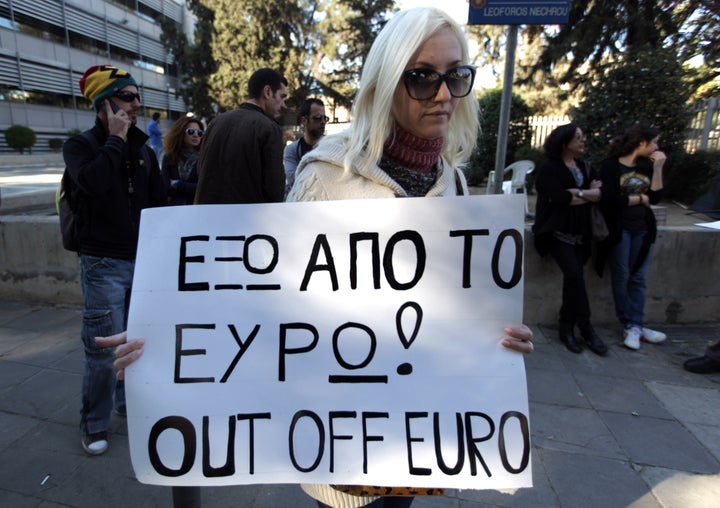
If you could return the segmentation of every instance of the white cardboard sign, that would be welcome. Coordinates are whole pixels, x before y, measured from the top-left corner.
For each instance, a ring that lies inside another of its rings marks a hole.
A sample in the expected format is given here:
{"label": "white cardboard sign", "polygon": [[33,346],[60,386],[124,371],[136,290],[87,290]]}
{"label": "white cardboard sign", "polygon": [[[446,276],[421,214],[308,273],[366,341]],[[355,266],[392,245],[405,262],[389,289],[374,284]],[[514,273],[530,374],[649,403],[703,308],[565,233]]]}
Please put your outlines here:
{"label": "white cardboard sign", "polygon": [[506,488],[531,486],[527,391],[522,355],[500,346],[504,326],[521,323],[523,295],[523,205],[519,196],[477,196],[449,198],[360,200],[249,205],[212,205],[151,209],[143,211],[129,322],[129,336],[146,339],[145,354],[128,370],[126,382],[131,459],[137,476],[141,482],[164,485],[216,485],[276,483],[316,483],[465,488]]}

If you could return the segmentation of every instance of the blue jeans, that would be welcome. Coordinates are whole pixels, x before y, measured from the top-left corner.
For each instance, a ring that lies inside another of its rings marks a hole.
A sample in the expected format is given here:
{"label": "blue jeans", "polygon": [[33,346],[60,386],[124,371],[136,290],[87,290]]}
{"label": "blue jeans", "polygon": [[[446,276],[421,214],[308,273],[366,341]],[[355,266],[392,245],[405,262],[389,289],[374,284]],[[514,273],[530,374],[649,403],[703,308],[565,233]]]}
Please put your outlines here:
{"label": "blue jeans", "polygon": [[80,255],[80,275],[84,304],[81,334],[85,352],[85,362],[82,385],[81,429],[84,433],[89,434],[107,431],[113,406],[113,395],[116,408],[125,405],[124,383],[116,380],[116,374],[113,365],[114,357],[112,348],[101,348],[95,344],[95,337],[113,335],[126,329],[131,287],[134,269],[134,261],[86,255]]}
{"label": "blue jeans", "polygon": [[641,249],[646,231],[634,232],[623,230],[621,241],[613,247],[610,257],[611,281],[617,319],[627,328],[634,326],[642,327],[644,319],[644,310],[646,291],[646,275],[650,259],[650,250],[640,267],[632,273],[631,269],[636,265]]}

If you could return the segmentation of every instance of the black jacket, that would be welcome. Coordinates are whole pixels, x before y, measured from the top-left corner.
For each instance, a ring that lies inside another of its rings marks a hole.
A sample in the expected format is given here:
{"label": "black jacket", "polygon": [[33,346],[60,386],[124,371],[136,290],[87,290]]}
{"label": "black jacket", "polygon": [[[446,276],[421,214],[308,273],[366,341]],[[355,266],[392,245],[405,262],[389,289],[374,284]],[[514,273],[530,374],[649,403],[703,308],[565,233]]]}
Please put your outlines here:
{"label": "black jacket", "polygon": [[576,163],[583,173],[583,183],[578,187],[572,174],[562,160],[556,159],[549,159],[540,166],[536,174],[535,185],[538,194],[536,205],[536,219],[532,229],[534,235],[535,247],[540,255],[544,256],[548,253],[549,245],[555,231],[563,233],[582,236],[585,259],[590,256],[592,235],[590,217],[590,203],[574,206],[570,206],[573,196],[567,189],[575,188],[588,189],[591,181],[598,178],[597,174],[584,160],[576,159]]}
{"label": "black jacket", "polygon": [[148,207],[163,206],[167,199],[157,160],[153,152],[145,144],[149,137],[134,125],[129,129],[127,143],[117,136],[108,136],[98,118],[90,131],[97,142],[95,146],[82,136],[78,135],[68,140],[63,146],[63,156],[74,186],[78,193],[77,223],[81,254],[130,260],[135,259],[136,254],[141,210]]}
{"label": "black jacket", "polygon": [[285,175],[283,167],[283,141],[282,130],[276,121],[266,115],[260,107],[246,101],[238,109],[218,115],[209,125],[204,135],[197,166],[198,182],[195,197],[195,204],[226,204],[283,202],[285,194]]}

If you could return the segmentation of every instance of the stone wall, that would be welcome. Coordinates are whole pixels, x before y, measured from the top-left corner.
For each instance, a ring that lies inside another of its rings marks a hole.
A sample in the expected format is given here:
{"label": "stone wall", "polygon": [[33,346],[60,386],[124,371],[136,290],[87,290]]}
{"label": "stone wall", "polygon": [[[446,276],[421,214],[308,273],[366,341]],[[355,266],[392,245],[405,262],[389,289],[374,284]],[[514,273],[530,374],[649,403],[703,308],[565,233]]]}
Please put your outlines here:
{"label": "stone wall", "polygon": [[[653,258],[649,269],[646,308],[646,321],[652,324],[717,322],[720,317],[720,235],[718,231],[693,226],[683,227],[661,227],[652,254]],[[66,304],[81,304],[81,294],[78,279],[78,256],[62,248],[57,217],[0,216],[0,298]],[[539,258],[532,245],[532,236],[528,227],[525,232],[525,274],[524,323],[555,325],[561,294],[561,273],[551,258]],[[595,324],[615,323],[615,319],[608,273],[600,280],[588,266],[586,279]]]}

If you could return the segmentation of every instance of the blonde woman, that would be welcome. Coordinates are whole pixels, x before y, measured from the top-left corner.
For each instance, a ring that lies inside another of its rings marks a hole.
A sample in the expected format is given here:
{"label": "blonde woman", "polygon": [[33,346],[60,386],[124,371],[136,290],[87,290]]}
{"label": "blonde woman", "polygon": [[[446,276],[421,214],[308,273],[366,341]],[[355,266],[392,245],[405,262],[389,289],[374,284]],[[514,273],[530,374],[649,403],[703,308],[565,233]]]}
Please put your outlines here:
{"label": "blonde woman", "polygon": [[[465,178],[459,169],[466,163],[474,148],[479,127],[477,102],[472,93],[475,69],[470,65],[467,44],[461,29],[444,11],[433,8],[418,8],[397,13],[378,35],[367,57],[352,112],[353,122],[347,132],[323,138],[315,149],[304,156],[298,168],[294,185],[288,196],[288,201],[305,201],[376,198],[450,196],[467,193]],[[317,500],[319,507],[355,508],[364,506],[394,508],[411,506],[413,497],[384,497],[348,495],[328,485],[302,485],[303,490]],[[504,346],[523,352],[532,352],[532,332],[525,326],[505,328]]]}

